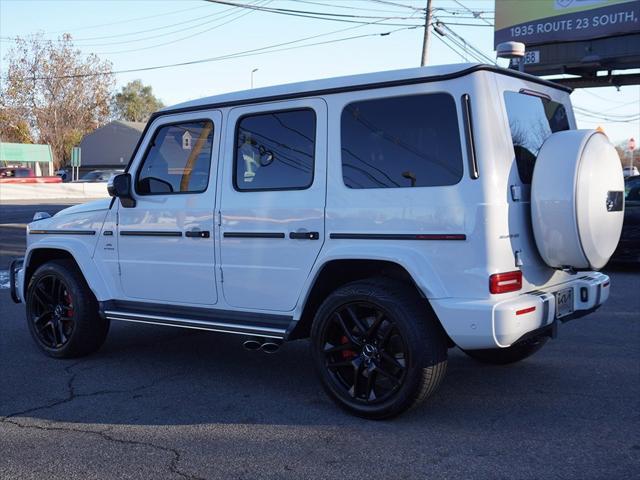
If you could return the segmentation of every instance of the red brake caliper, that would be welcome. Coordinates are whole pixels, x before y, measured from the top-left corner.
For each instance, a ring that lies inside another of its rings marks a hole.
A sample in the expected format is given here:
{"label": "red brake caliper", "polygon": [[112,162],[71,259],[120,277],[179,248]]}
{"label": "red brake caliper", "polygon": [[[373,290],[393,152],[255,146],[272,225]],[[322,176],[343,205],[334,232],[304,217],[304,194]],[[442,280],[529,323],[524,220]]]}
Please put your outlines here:
{"label": "red brake caliper", "polygon": [[[356,353],[352,350],[342,350],[341,353],[343,359],[345,360],[349,360],[355,357],[356,357]],[[346,336],[342,336],[340,340],[341,344],[345,344],[349,343],[347,338]]]}
{"label": "red brake caliper", "polygon": [[72,317],[74,312],[73,309],[73,305],[71,295],[67,292],[65,292],[65,299],[67,302],[69,308],[66,315],[68,318]]}

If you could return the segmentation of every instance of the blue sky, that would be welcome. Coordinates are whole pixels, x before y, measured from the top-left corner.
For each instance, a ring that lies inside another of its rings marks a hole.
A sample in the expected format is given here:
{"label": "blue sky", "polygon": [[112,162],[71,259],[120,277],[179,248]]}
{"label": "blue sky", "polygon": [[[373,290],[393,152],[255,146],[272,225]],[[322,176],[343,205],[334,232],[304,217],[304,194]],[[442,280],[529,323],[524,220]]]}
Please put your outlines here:
{"label": "blue sky", "polygon": [[[137,78],[152,86],[156,94],[168,105],[191,99],[250,87],[251,70],[258,68],[254,75],[255,87],[350,74],[419,66],[423,29],[408,29],[401,26],[367,25],[320,20],[241,9],[197,0],[171,1],[146,0],[108,1],[0,0],[0,38],[26,35],[41,31],[50,38],[69,32],[84,53],[93,52],[112,62],[115,71],[221,56],[322,34],[306,43],[313,43],[360,35],[379,34],[401,29],[385,36],[378,35],[304,48],[174,68],[122,74],[116,76],[118,86]],[[425,6],[426,0],[330,0],[243,0],[243,2],[278,8],[332,12],[338,14],[393,18],[388,20],[376,18],[358,20],[396,23],[409,26],[422,24],[420,8]],[[628,86],[618,91],[613,87],[576,91],[572,95],[574,105],[600,112],[617,115],[638,113],[640,109],[640,86]],[[439,12],[443,20],[453,23],[492,24],[494,4],[493,0],[434,0],[434,7],[448,10]],[[601,124],[614,143],[632,136],[640,137],[640,123],[612,123],[579,116],[579,128],[594,128]],[[493,59],[493,27],[450,25],[453,30]],[[459,63],[465,60],[432,35],[429,64]],[[460,4],[482,13],[487,20],[461,20],[453,13],[463,11]],[[0,57],[4,58],[11,44],[7,39],[0,42]]]}

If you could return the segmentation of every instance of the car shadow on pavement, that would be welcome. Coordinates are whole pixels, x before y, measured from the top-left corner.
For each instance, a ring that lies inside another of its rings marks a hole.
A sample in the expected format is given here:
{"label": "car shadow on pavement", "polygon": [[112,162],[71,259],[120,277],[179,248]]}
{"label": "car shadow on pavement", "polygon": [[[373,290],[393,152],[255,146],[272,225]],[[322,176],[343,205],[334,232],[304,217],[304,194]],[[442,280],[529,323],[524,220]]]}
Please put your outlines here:
{"label": "car shadow on pavement", "polygon": [[[341,411],[324,393],[313,367],[307,341],[286,343],[277,354],[244,351],[241,337],[115,323],[102,350],[91,356],[74,360],[57,360],[46,357],[39,352],[24,329],[20,337],[19,375],[8,374],[10,394],[5,402],[0,402],[0,415],[33,419],[39,421],[109,425],[187,425],[215,423],[289,425],[351,425],[366,422]],[[543,415],[561,407],[562,399],[546,395],[559,389],[582,391],[586,388],[578,379],[574,385],[567,381],[563,366],[543,352],[519,364],[506,367],[495,367],[479,364],[455,349],[450,351],[449,371],[440,390],[428,402],[396,420],[407,426],[419,418],[434,425],[455,426],[468,421],[472,411],[474,422],[491,427],[506,415],[527,408],[536,397],[544,398],[544,403],[536,402],[538,415]]]}

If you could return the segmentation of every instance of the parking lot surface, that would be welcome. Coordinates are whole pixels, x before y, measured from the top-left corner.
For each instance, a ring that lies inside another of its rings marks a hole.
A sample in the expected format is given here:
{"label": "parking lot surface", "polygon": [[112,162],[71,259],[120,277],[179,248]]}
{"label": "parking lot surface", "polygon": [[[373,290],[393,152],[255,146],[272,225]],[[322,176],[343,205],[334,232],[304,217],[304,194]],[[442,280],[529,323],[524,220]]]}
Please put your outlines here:
{"label": "parking lot surface", "polygon": [[[613,286],[610,300],[596,313],[560,326],[559,336],[534,356],[518,364],[501,367],[478,364],[456,349],[450,350],[448,373],[437,395],[420,407],[390,421],[375,422],[354,418],[338,409],[324,394],[313,369],[307,341],[291,342],[274,355],[244,351],[240,337],[159,327],[113,323],[105,346],[93,356],[72,360],[55,360],[42,355],[29,336],[22,306],[11,303],[8,289],[0,289],[0,479],[174,478],[197,479],[312,478],[403,478],[616,479],[637,478],[640,471],[640,269],[629,267],[606,268]],[[55,211],[66,206],[54,203],[47,205],[0,205],[0,271],[24,249],[24,226],[37,210]]]}

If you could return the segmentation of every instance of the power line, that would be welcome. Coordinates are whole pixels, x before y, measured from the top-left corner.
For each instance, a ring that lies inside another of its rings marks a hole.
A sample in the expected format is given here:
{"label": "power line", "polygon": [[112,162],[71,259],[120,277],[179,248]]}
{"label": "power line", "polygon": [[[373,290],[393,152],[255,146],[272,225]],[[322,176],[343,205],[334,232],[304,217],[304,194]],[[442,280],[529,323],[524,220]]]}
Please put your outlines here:
{"label": "power line", "polygon": [[487,55],[479,49],[469,42],[462,36],[457,33],[449,26],[449,22],[443,22],[438,20],[440,19],[436,17],[437,22],[436,26],[440,27],[444,27],[455,39],[450,39],[452,43],[462,43],[462,45],[458,45],[465,50],[465,53],[468,49],[472,50],[474,58],[482,63],[489,63],[496,64],[496,61],[491,57]]}
{"label": "power line", "polygon": [[[165,32],[157,35],[148,36],[143,38],[118,41],[114,42],[108,42],[89,44],[78,45],[82,48],[87,47],[96,47],[125,44],[149,40],[166,37],[173,34],[179,34],[202,26],[211,24],[223,19],[237,15],[238,11],[233,8],[229,8],[215,14],[216,18],[185,28],[181,28],[169,32]],[[263,0],[257,3],[267,4],[272,0]],[[224,12],[228,12],[232,12],[225,15],[219,16],[218,15]],[[239,16],[243,16],[249,13],[253,13],[252,10]],[[202,33],[206,32],[212,29],[202,30]],[[74,38],[74,44],[76,41]]]}
{"label": "power line", "polygon": [[370,0],[375,3],[376,3],[389,5],[417,10],[423,11],[425,9],[415,7],[410,5],[403,4],[395,2],[383,0]]}
{"label": "power line", "polygon": [[[60,33],[66,33],[71,30],[77,31],[98,28],[106,26],[118,25],[120,24],[129,23],[140,20],[145,20],[153,18],[181,13],[187,11],[191,11],[200,9],[207,8],[207,5],[202,5],[204,6],[194,7],[168,12],[147,16],[139,17],[112,22],[81,27],[77,28],[67,29],[55,31],[43,32],[43,35],[53,34]],[[11,39],[11,37],[0,37],[0,39]]]}
{"label": "power line", "polygon": [[[115,54],[126,53],[151,49],[176,43],[188,39],[198,36],[224,26],[250,14],[254,13],[253,9],[245,12],[241,12],[230,19],[214,26],[180,38],[175,39],[165,42],[149,46],[108,52],[97,52],[102,55],[107,54]],[[225,17],[221,17],[216,20],[220,20]],[[234,12],[235,14],[239,12]]]}
{"label": "power line", "polygon": [[337,8],[344,9],[362,11],[368,11],[384,13],[398,13],[398,10],[386,10],[380,9],[364,8],[360,6],[352,6],[346,5],[325,3],[307,0],[293,0],[297,3],[325,6],[333,8]]}
{"label": "power line", "polygon": [[458,0],[452,0],[456,3],[476,17],[482,20],[489,25],[493,26],[492,24],[485,19],[480,16],[480,12],[478,12],[474,11],[463,4]]}
{"label": "power line", "polygon": [[[414,17],[393,17],[389,16],[385,17],[360,15],[338,14],[334,13],[300,10],[266,7],[244,4],[240,4],[223,0],[205,0],[205,1],[218,4],[234,6],[240,8],[258,10],[270,13],[308,18],[351,23],[365,23],[359,20],[354,19],[364,19],[369,20],[373,19],[386,20],[414,20]],[[382,23],[379,25],[392,26],[404,26],[404,23]]]}
{"label": "power line", "polygon": [[451,50],[453,52],[459,56],[463,61],[468,61],[468,58],[449,44],[444,38],[439,35],[435,35],[435,37]]}
{"label": "power line", "polygon": [[[66,78],[83,78],[107,75],[148,71],[199,64],[264,54],[296,49],[341,42],[356,39],[378,36],[387,36],[400,31],[418,28],[415,26],[407,26],[388,31],[358,35],[291,47],[290,45],[362,27],[366,25],[359,25],[347,28],[276,44],[229,54],[183,62],[145,67],[131,69],[113,70],[102,72],[63,75],[59,76],[43,77],[32,77],[31,80],[44,80]],[[372,21],[369,25],[374,25],[377,23]]]}

